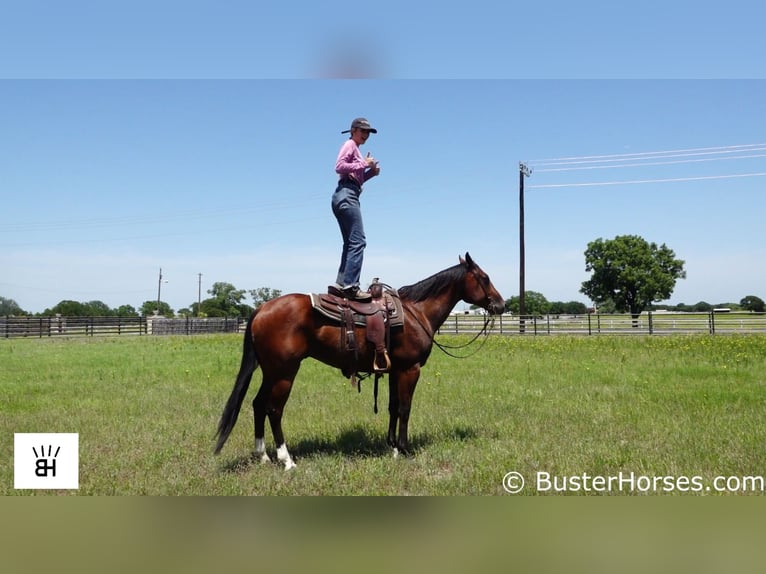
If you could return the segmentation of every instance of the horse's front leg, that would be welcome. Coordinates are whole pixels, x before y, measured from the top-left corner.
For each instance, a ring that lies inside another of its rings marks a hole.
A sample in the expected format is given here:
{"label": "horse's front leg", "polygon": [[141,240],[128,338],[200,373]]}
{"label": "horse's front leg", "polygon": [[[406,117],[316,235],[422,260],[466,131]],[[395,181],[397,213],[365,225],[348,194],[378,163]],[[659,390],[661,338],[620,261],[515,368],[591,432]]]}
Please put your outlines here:
{"label": "horse's front leg", "polygon": [[[395,448],[405,455],[411,455],[408,437],[408,425],[413,395],[420,375],[420,365],[416,364],[405,371],[401,372],[397,378],[396,383],[396,390],[398,406],[397,412],[398,416],[398,436],[395,442]],[[391,437],[391,428],[389,428],[389,440]],[[392,414],[392,425],[395,424]]]}
{"label": "horse's front leg", "polygon": [[389,423],[387,439],[387,444],[394,449],[394,455],[398,455],[397,442],[397,428],[399,413],[398,377],[398,372],[392,371],[389,375],[389,404],[388,409],[390,418]]}

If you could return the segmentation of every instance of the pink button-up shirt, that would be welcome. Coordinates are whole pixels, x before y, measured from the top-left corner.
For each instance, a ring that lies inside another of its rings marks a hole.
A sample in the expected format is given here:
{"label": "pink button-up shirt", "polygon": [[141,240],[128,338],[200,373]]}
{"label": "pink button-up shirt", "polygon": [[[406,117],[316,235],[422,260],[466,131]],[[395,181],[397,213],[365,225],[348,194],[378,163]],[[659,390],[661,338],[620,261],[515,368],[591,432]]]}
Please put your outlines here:
{"label": "pink button-up shirt", "polygon": [[360,187],[370,176],[367,170],[367,163],[354,139],[348,139],[341,147],[336,161],[335,170],[341,177],[350,177],[359,183]]}

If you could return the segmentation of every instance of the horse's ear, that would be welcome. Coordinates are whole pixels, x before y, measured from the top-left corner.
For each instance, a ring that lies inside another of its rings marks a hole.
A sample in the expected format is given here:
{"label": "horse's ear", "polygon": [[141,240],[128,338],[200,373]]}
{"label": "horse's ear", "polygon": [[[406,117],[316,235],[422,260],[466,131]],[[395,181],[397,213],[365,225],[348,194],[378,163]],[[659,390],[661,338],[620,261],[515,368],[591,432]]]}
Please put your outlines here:
{"label": "horse's ear", "polygon": [[468,266],[471,267],[475,266],[475,264],[470,255],[467,251],[465,257],[465,261],[463,262],[467,263]]}
{"label": "horse's ear", "polygon": [[465,265],[466,265],[466,260],[462,257],[464,256],[459,255],[459,260],[460,264]]}

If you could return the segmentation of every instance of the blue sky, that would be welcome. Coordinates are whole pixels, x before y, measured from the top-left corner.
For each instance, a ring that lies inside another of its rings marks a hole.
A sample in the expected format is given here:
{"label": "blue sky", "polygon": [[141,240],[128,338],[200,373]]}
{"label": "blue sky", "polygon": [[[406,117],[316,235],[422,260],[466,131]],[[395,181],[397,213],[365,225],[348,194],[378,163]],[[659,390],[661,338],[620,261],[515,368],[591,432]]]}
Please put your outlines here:
{"label": "blue sky", "polygon": [[[257,12],[245,2],[227,2],[228,12],[205,2],[154,5],[151,19],[141,18],[142,1],[105,13],[96,2],[84,2],[81,19],[49,2],[33,2],[7,10],[0,26],[0,248],[0,294],[34,313],[65,299],[135,305],[156,298],[159,267],[163,268],[162,298],[177,310],[197,300],[198,273],[202,273],[203,298],[214,281],[226,281],[244,290],[265,286],[288,291],[320,291],[335,279],[341,240],[328,203],[335,183],[334,160],[351,118],[364,114],[380,131],[364,146],[381,161],[382,175],[367,185],[362,199],[368,243],[362,281],[376,276],[395,286],[412,283],[457,262],[457,255],[470,251],[506,298],[518,293],[518,163],[525,160],[534,171],[526,181],[526,286],[552,300],[587,300],[578,290],[586,278],[583,253],[590,240],[630,233],[667,245],[686,261],[687,279],[678,282],[671,302],[735,302],[750,293],[766,298],[765,246],[762,219],[766,177],[766,140],[766,84],[754,16],[764,8],[747,6],[752,18],[736,18],[736,28],[726,33],[728,16],[665,6],[662,19],[650,3],[634,13],[615,8],[595,19],[586,10],[556,9],[557,23],[545,18],[549,3],[523,14],[499,4],[465,14],[443,11],[433,18],[419,9],[405,17],[395,3],[379,17],[364,41],[356,41],[330,9],[307,8],[285,26],[265,25],[286,15]],[[544,159],[616,155],[614,164],[640,166],[554,172]],[[382,78],[361,80],[318,79],[340,70]],[[551,185],[635,181],[647,183],[556,187]]]}
{"label": "blue sky", "polygon": [[68,0],[5,0],[0,13],[0,76],[19,78],[292,78],[316,77],[354,69],[366,75],[402,78],[727,78],[764,77],[763,24],[766,8],[760,0],[731,0],[724,5],[687,0],[649,0],[630,2],[540,0],[528,3],[482,0],[465,3],[401,0],[382,3],[314,2],[257,2],[250,0]]}

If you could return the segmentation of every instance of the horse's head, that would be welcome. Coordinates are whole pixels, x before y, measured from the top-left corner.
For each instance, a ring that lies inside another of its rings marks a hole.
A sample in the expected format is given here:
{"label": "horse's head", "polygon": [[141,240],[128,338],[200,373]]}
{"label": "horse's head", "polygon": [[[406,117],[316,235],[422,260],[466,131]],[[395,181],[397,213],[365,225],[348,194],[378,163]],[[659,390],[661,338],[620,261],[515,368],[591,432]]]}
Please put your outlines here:
{"label": "horse's head", "polygon": [[464,295],[463,299],[468,303],[477,305],[486,310],[493,315],[501,314],[504,310],[505,306],[505,302],[503,298],[493,285],[489,277],[472,259],[467,251],[465,257],[459,257],[459,261],[466,268]]}

